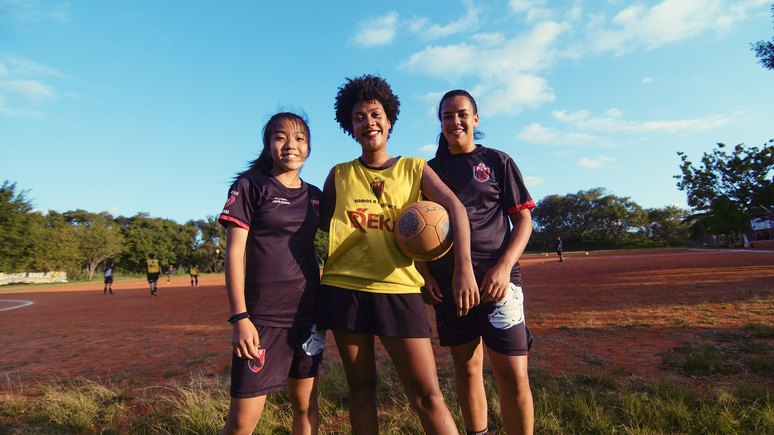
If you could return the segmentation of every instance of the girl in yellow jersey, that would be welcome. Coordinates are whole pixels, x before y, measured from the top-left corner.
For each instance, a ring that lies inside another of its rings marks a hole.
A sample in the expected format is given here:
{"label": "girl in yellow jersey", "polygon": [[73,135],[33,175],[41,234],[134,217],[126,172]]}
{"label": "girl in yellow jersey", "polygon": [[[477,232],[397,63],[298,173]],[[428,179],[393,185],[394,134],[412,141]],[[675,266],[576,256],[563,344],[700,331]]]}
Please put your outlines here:
{"label": "girl in yellow jersey", "polygon": [[156,297],[157,288],[157,284],[159,279],[161,275],[161,269],[159,263],[159,261],[154,253],[149,254],[150,259],[146,259],[146,271],[152,297]]}
{"label": "girl in yellow jersey", "polygon": [[440,391],[430,339],[431,331],[420,291],[423,281],[410,259],[399,250],[393,235],[395,220],[404,207],[419,200],[423,194],[450,211],[456,261],[454,291],[459,314],[463,315],[480,301],[471,263],[469,226],[465,208],[422,159],[391,157],[386,150],[387,140],[399,113],[399,101],[385,80],[376,76],[367,75],[348,80],[339,90],[335,104],[337,120],[342,128],[361,145],[360,158],[334,166],[325,182],[322,218],[330,220],[329,256],[326,262],[318,302],[318,328],[332,330],[342,359],[349,387],[350,421],[355,434],[377,434],[375,336],[379,337],[397,370],[410,404],[415,409],[426,432],[436,434],[458,434]]}

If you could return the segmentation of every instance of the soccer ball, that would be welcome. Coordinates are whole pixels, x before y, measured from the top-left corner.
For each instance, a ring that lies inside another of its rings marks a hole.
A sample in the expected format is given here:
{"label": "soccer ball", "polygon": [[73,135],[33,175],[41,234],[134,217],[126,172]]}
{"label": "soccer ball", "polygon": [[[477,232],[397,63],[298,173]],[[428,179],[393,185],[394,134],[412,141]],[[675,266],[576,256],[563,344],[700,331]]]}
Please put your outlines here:
{"label": "soccer ball", "polygon": [[394,231],[396,241],[401,250],[412,259],[424,262],[431,261],[441,257],[451,248],[453,241],[450,225],[449,215],[444,207],[431,201],[419,201],[404,208],[398,217]]}

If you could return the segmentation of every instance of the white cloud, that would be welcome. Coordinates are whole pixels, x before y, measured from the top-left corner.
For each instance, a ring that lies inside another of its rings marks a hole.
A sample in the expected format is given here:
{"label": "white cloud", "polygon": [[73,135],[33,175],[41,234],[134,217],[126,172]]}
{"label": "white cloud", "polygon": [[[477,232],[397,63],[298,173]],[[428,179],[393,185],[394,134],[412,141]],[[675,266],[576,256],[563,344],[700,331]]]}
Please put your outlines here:
{"label": "white cloud", "polygon": [[584,168],[591,169],[596,169],[602,166],[605,162],[614,161],[615,159],[602,155],[600,155],[594,160],[587,158],[582,158],[577,161],[577,166]]}
{"label": "white cloud", "polygon": [[358,24],[358,33],[350,40],[354,44],[364,48],[387,45],[391,43],[397,34],[398,24],[398,12],[391,12],[386,15],[379,17],[367,20]]}
{"label": "white cloud", "polygon": [[674,133],[702,131],[728,124],[733,122],[734,118],[720,115],[708,115],[702,118],[678,120],[662,120],[641,122],[635,121],[628,121],[620,119],[622,112],[617,109],[610,109],[602,116],[589,118],[590,112],[583,110],[569,114],[564,111],[553,111],[552,114],[557,120],[569,123],[579,130],[599,131],[609,133],[639,134],[656,132],[667,133]]}
{"label": "white cloud", "polygon": [[65,22],[69,21],[69,12],[70,4],[66,2],[50,7],[40,0],[5,0],[0,2],[0,21],[12,21],[22,23],[38,23],[49,19],[54,21]]}
{"label": "white cloud", "polygon": [[462,43],[443,46],[428,46],[420,52],[414,54],[398,66],[402,69],[445,79],[453,82],[468,76],[478,77],[481,81],[474,89],[476,95],[482,98],[483,107],[492,112],[501,111],[511,114],[517,114],[525,104],[535,106],[543,103],[553,101],[555,97],[545,78],[539,76],[535,73],[549,68],[556,61],[556,51],[553,47],[561,34],[569,29],[568,25],[551,22],[543,22],[534,26],[528,34],[511,40],[485,35],[473,40],[479,44]]}
{"label": "white cloud", "polygon": [[509,0],[509,7],[513,13],[524,13],[528,22],[551,18],[554,14],[551,10],[541,7],[545,4],[545,0]]}
{"label": "white cloud", "polygon": [[653,81],[653,79],[649,77],[647,77],[642,80],[642,84],[648,83],[652,81]]}
{"label": "white cloud", "polygon": [[554,128],[546,128],[534,122],[533,124],[523,127],[521,131],[517,136],[517,140],[523,140],[534,144],[555,145],[572,145],[595,146],[614,146],[615,144],[610,139],[585,133],[569,132],[562,132]]}
{"label": "white cloud", "polygon": [[48,98],[56,98],[52,88],[34,80],[0,80],[0,94],[7,94],[11,93],[18,94],[29,99],[38,100]]}
{"label": "white cloud", "polygon": [[18,58],[11,56],[6,57],[6,62],[10,67],[14,74],[24,76],[33,76],[48,75],[63,78],[71,78],[48,66],[35,63],[27,59]]}
{"label": "white cloud", "polygon": [[696,36],[705,32],[713,32],[721,36],[728,32],[734,23],[746,17],[746,9],[755,6],[756,1],[745,4],[733,3],[722,0],[665,0],[649,8],[641,5],[630,5],[621,11],[611,19],[608,27],[604,25],[605,18],[603,14],[590,15],[588,39],[595,51],[611,51],[619,55],[629,52],[639,47],[652,49],[665,44],[672,43]]}
{"label": "white cloud", "polygon": [[544,183],[545,179],[539,177],[525,176],[524,178],[523,176],[524,183],[526,187],[534,187]]}
{"label": "white cloud", "polygon": [[418,155],[425,156],[434,156],[438,147],[437,144],[428,144],[430,145],[425,145],[421,147],[417,150]]}
{"label": "white cloud", "polygon": [[455,21],[445,25],[434,24],[430,25],[428,18],[418,18],[410,21],[408,25],[411,31],[427,39],[435,39],[449,36],[454,34],[473,31],[479,27],[479,14],[481,9],[478,7],[474,7],[472,1],[465,1],[466,14]]}
{"label": "white cloud", "polygon": [[36,79],[30,79],[30,77],[59,78],[71,78],[50,67],[29,60],[4,53],[0,53],[0,114],[12,116],[30,116],[43,119],[44,115],[40,112],[20,107],[13,107],[25,103],[37,102],[59,98],[53,87]]}
{"label": "white cloud", "polygon": [[44,118],[45,114],[37,111],[33,111],[20,109],[16,109],[10,108],[6,106],[6,98],[4,95],[0,95],[0,114],[11,116],[28,116],[40,119]]}

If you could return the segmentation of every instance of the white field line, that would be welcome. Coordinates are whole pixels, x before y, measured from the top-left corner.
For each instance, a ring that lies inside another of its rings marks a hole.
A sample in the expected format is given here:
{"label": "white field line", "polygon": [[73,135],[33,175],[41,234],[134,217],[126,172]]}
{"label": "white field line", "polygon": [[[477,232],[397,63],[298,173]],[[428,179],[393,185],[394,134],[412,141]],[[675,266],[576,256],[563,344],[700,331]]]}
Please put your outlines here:
{"label": "white field line", "polygon": [[15,300],[0,300],[0,302],[17,302],[21,303],[19,305],[8,308],[6,308],[0,309],[0,311],[3,311],[10,310],[27,306],[32,304],[35,303],[31,301]]}
{"label": "white field line", "polygon": [[774,250],[756,250],[734,249],[689,249],[690,253],[673,253],[650,255],[630,255],[614,256],[594,257],[593,252],[588,255],[579,256],[575,251],[572,256],[565,253],[565,257],[567,257],[573,261],[577,260],[606,259],[629,258],[650,258],[657,257],[680,256],[715,253],[770,253],[768,254],[774,253]]}

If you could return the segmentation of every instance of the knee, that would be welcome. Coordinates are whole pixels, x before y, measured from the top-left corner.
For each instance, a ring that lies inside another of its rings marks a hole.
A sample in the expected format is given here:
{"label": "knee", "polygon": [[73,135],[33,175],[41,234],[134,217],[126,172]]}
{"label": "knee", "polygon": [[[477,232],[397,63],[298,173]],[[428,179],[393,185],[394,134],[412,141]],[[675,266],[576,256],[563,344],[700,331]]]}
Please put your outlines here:
{"label": "knee", "polygon": [[445,405],[443,396],[439,388],[430,388],[417,391],[406,391],[407,398],[411,406],[416,410],[420,412],[436,409]]}
{"label": "knee", "polygon": [[301,399],[299,398],[291,398],[291,404],[294,415],[305,416],[316,411],[318,407],[317,397],[315,394],[314,396]]}

